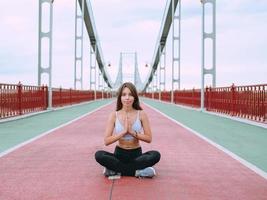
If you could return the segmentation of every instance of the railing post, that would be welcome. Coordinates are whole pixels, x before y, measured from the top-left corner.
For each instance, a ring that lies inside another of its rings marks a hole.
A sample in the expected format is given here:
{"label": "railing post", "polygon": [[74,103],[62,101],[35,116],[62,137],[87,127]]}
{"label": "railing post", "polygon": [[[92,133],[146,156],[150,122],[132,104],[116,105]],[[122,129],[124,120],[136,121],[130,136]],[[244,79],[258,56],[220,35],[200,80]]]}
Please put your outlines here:
{"label": "railing post", "polygon": [[[2,95],[3,91],[1,90],[5,87],[0,84],[0,118],[1,120],[2,116],[4,113],[2,109],[3,109],[3,100]],[[3,88],[2,89],[2,87],[3,87]]]}
{"label": "railing post", "polygon": [[19,82],[17,86],[18,94],[18,105],[19,115],[22,115],[22,84]]}
{"label": "railing post", "polygon": [[71,87],[69,90],[69,104],[71,104]]}
{"label": "railing post", "polygon": [[42,101],[41,105],[44,110],[45,108],[45,100],[46,102],[45,97],[45,92],[44,85],[42,85],[41,88],[41,92],[42,96],[41,94]]}
{"label": "railing post", "polygon": [[70,103],[72,106],[72,101],[73,99],[72,94],[73,92],[71,88],[70,89]]}
{"label": "railing post", "polygon": [[266,85],[264,86],[263,87],[263,107],[264,111],[263,109],[264,118],[263,121],[266,122],[267,116],[267,89],[266,91],[267,87]]}
{"label": "railing post", "polygon": [[60,85],[59,95],[60,97],[59,102],[60,100],[59,105],[62,106],[63,105],[62,96],[62,89]]}
{"label": "railing post", "polygon": [[209,108],[213,108],[212,107],[214,108],[213,97],[214,99],[214,90],[215,90],[211,85],[209,88],[209,95],[208,100],[209,98],[208,103]]}
{"label": "railing post", "polygon": [[[46,84],[46,91],[47,101],[47,105],[46,103],[48,109],[49,107],[49,88]],[[52,105],[51,104],[51,106],[52,106]]]}
{"label": "railing post", "polygon": [[208,112],[209,108],[209,88],[207,87],[205,88],[204,97],[204,107]]}
{"label": "railing post", "polygon": [[231,114],[232,116],[236,114],[234,114],[235,108],[235,97],[236,99],[235,94],[235,86],[236,85],[232,84],[231,89]]}
{"label": "railing post", "polygon": [[193,87],[192,91],[191,104],[193,107],[194,105],[194,99],[195,93],[195,89]]}
{"label": "railing post", "polygon": [[47,85],[43,88],[45,88],[45,94],[44,92],[45,96],[45,106],[47,110],[48,108],[48,100],[49,102],[48,97],[49,99],[48,94],[48,86]]}

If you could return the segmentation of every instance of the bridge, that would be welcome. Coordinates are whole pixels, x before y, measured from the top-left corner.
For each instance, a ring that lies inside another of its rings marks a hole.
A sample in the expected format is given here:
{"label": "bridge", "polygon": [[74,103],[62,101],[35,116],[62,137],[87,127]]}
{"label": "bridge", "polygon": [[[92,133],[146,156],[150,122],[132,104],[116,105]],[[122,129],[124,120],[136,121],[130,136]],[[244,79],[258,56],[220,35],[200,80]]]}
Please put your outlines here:
{"label": "bridge", "polygon": [[[24,85],[25,79],[18,83],[0,83],[0,199],[203,199],[267,199],[267,161],[266,157],[267,133],[267,83],[260,83],[252,85],[236,85],[231,83],[228,87],[217,87],[216,46],[216,0],[200,0],[199,7],[202,12],[199,18],[202,23],[201,32],[201,74],[201,83],[198,88],[188,89],[181,89],[182,66],[181,45],[182,39],[181,30],[182,10],[185,3],[180,0],[167,0],[163,12],[161,24],[155,44],[151,61],[144,66],[149,70],[143,79],[138,58],[138,52],[121,50],[119,57],[118,72],[115,78],[109,72],[112,63],[106,62],[93,11],[90,0],[75,0],[75,23],[73,81],[73,87],[69,89],[53,87],[53,14],[56,1],[50,0],[39,0],[38,43],[38,85]],[[102,149],[112,152],[115,145],[104,147],[103,142],[103,135],[108,114],[115,109],[116,93],[119,86],[128,79],[135,85],[139,93],[142,107],[149,116],[153,134],[153,142],[149,144],[142,144],[143,151],[154,149],[160,150],[162,156],[161,160],[155,167],[157,174],[153,179],[140,179],[132,177],[105,178],[102,173],[103,169],[94,161],[94,152]],[[89,82],[84,83],[84,61],[89,56]],[[90,53],[84,52],[84,45],[89,45]],[[129,59],[133,68],[132,72],[127,65]],[[167,41],[172,45],[167,49]],[[165,62],[169,57],[170,63]],[[89,89],[84,89],[85,84]]]}

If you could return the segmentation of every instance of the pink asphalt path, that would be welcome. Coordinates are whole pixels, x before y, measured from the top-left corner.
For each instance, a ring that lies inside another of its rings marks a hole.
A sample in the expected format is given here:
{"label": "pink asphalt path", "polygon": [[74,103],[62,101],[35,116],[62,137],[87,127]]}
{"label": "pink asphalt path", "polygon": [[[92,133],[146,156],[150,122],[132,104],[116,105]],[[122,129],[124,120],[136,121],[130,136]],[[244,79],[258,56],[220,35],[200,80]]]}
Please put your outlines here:
{"label": "pink asphalt path", "polygon": [[161,151],[161,160],[155,167],[158,174],[152,179],[139,179],[132,177],[123,177],[116,181],[109,180],[102,175],[103,168],[94,161],[94,152],[101,149],[112,151],[115,146],[103,147],[103,134],[108,113],[116,106],[112,104],[53,132],[5,156],[0,159],[0,200],[23,199],[28,200],[35,199],[77,200],[84,199],[109,199],[112,193],[112,200],[127,199],[131,200],[144,199],[171,199],[208,200],[225,199],[260,200],[267,199],[267,181],[227,155],[175,123],[156,112],[147,106],[143,105],[149,117],[153,133],[153,142],[149,144],[142,144],[144,151],[155,149]]}

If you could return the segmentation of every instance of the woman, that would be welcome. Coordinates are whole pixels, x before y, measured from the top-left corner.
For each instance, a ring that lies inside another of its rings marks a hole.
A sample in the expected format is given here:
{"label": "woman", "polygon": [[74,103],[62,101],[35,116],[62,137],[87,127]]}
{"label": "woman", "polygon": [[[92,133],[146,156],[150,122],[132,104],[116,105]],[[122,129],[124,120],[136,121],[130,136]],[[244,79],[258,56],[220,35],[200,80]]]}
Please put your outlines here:
{"label": "woman", "polygon": [[135,87],[131,82],[126,82],[119,88],[118,93],[116,111],[113,111],[109,116],[105,132],[104,142],[106,146],[118,141],[118,143],[113,154],[102,150],[95,153],[95,158],[98,163],[105,167],[104,172],[105,177],[118,174],[125,176],[148,177],[152,177],[156,175],[155,169],[151,167],[160,160],[160,153],[157,151],[149,151],[145,153],[142,153],[142,149],[140,145],[140,140],[149,143],[152,141],[152,135],[147,115],[141,108],[138,95]]}

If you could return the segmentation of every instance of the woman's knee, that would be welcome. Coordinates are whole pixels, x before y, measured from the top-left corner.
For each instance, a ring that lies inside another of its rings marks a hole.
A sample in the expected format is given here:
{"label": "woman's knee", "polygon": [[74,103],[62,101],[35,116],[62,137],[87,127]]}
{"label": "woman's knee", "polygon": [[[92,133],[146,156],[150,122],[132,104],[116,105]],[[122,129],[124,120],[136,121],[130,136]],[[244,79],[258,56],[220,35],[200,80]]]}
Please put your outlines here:
{"label": "woman's knee", "polygon": [[151,151],[151,152],[156,163],[159,162],[159,161],[161,157],[161,156],[160,152],[156,151]]}
{"label": "woman's knee", "polygon": [[106,151],[100,150],[96,152],[95,155],[95,159],[98,163],[101,159],[102,161],[103,156],[105,152]]}

